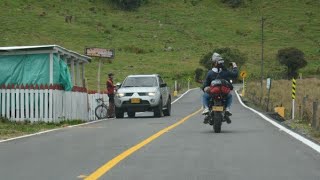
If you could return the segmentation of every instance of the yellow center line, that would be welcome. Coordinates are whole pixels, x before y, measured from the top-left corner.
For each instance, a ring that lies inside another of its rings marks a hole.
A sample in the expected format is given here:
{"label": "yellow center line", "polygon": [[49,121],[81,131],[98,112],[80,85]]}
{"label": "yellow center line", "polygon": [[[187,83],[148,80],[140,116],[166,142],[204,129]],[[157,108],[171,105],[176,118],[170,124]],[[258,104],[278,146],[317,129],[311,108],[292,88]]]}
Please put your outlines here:
{"label": "yellow center line", "polygon": [[195,112],[185,117],[176,123],[172,125],[161,130],[155,134],[144,140],[138,144],[128,149],[111,160],[105,164],[103,165],[94,172],[85,178],[85,180],[95,180],[99,178],[106,173],[112,168],[124,159],[132,154],[141,148],[159,137],[165,133],[181,124],[187,120],[191,117],[195,115],[201,111],[201,109],[200,109]]}

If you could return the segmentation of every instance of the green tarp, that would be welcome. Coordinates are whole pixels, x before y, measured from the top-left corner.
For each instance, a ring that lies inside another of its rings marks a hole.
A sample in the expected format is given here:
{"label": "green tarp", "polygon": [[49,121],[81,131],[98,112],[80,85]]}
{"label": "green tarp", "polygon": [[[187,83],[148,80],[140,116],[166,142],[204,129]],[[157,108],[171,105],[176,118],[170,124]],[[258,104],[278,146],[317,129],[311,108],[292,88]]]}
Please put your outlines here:
{"label": "green tarp", "polygon": [[[49,85],[50,81],[50,74],[49,69],[50,63],[49,54],[29,54],[27,55],[0,55],[0,84],[6,84],[6,85],[10,84],[21,85],[21,84],[26,85],[26,84],[31,85],[38,85],[45,84]],[[59,84],[63,86],[66,91],[72,90],[72,83],[71,78],[67,64],[61,58],[59,61],[59,57],[56,53],[53,56],[53,84]]]}

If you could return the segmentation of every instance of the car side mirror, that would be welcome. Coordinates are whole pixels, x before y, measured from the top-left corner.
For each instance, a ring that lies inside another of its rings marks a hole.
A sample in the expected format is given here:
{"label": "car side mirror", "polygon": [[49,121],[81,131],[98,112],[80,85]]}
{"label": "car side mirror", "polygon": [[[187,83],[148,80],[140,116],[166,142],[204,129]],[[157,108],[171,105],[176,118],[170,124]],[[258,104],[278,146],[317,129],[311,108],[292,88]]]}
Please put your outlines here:
{"label": "car side mirror", "polygon": [[160,83],[160,87],[166,87],[168,85],[166,83],[162,83],[161,85]]}
{"label": "car side mirror", "polygon": [[122,84],[118,82],[116,84],[116,88],[119,89],[120,88]]}

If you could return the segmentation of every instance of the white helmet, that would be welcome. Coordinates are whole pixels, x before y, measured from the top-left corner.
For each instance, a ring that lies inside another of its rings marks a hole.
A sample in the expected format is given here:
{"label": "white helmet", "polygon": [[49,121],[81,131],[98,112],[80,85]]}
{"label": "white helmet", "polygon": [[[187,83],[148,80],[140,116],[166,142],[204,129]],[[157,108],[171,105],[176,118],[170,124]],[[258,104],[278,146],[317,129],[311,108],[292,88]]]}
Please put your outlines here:
{"label": "white helmet", "polygon": [[224,62],[224,61],[220,54],[219,54],[215,52],[214,52],[211,59],[213,63],[217,63],[216,62],[219,64],[223,64]]}

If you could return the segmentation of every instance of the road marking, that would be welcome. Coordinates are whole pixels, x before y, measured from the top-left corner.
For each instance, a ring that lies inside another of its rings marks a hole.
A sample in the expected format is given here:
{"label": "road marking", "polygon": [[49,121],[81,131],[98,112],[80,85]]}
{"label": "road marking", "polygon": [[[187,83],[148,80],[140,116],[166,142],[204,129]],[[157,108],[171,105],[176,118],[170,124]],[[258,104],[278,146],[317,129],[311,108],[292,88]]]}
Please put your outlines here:
{"label": "road marking", "polygon": [[132,147],[123,152],[105,164],[103,165],[94,172],[84,179],[87,180],[95,180],[99,178],[106,173],[116,165],[124,159],[126,158],[141,148],[148,144],[162,135],[168,132],[186,121],[191,117],[195,115],[201,111],[201,109],[200,109],[195,112],[185,117],[176,123],[172,125],[161,130],[155,134],[146,139]]}
{"label": "road marking", "polygon": [[81,179],[83,179],[87,177],[86,175],[80,175],[76,178]]}
{"label": "road marking", "polygon": [[320,145],[317,144],[302,136],[281,125],[276,122],[273,120],[267,117],[261,113],[255,110],[254,109],[247,106],[243,103],[237,91],[235,91],[236,94],[240,103],[246,108],[254,112],[264,119],[269,122],[273,125],[279,128],[280,131],[283,131],[290,135],[296,139],[300,141],[313,149],[319,153],[320,153]]}

